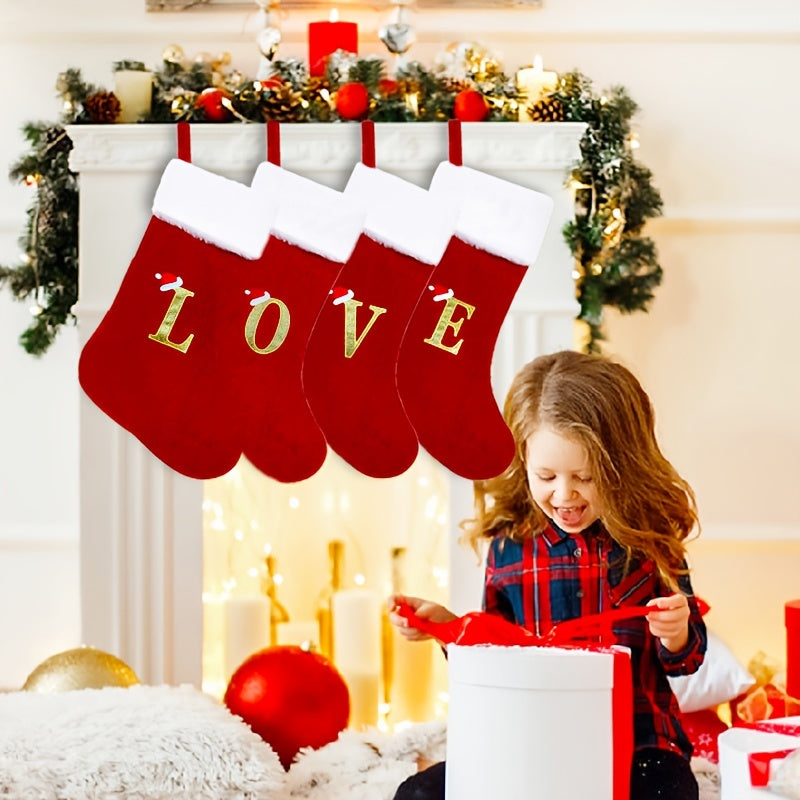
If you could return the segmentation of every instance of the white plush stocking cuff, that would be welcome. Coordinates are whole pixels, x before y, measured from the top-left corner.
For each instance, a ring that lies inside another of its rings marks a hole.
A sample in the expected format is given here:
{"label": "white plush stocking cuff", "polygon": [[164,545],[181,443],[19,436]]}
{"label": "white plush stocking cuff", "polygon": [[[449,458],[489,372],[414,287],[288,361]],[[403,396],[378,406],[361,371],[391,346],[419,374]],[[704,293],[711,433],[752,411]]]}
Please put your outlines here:
{"label": "white plush stocking cuff", "polygon": [[177,227],[202,240],[249,259],[258,259],[265,248],[275,210],[263,197],[245,185],[202,169],[188,162],[173,158],[167,165],[154,198],[152,212],[156,217]]}
{"label": "white plush stocking cuff", "polygon": [[364,210],[342,193],[268,162],[263,162],[258,168],[251,184],[253,191],[275,205],[276,211],[272,225],[271,235],[336,262],[343,263],[347,261],[362,230],[364,218]]}
{"label": "white plush stocking cuff", "polygon": [[457,166],[448,161],[438,166],[431,182],[429,193],[443,204],[452,205],[459,211],[454,234],[467,243],[521,265],[530,266],[535,262],[543,241],[553,209],[553,199],[547,195],[465,166]]}
{"label": "white plush stocking cuff", "polygon": [[395,250],[428,264],[438,264],[455,229],[457,207],[452,204],[431,196],[429,192],[403,179],[375,168],[370,168],[359,162],[355,167],[343,192],[357,202],[365,211],[364,232],[371,238]]}

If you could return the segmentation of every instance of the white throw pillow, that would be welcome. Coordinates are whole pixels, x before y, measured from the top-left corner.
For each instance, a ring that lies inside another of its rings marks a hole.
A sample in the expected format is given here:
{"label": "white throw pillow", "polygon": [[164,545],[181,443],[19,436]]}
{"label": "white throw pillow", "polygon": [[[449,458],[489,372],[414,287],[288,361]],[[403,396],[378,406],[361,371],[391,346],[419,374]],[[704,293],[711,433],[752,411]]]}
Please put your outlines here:
{"label": "white throw pillow", "polygon": [[755,683],[755,679],[740,663],[724,642],[712,632],[708,630],[708,643],[705,658],[699,669],[695,673],[684,676],[669,676],[668,680],[681,710],[685,713],[703,710],[731,700],[745,691]]}
{"label": "white throw pillow", "polygon": [[36,798],[143,800],[276,800],[284,795],[285,773],[275,752],[239,718],[231,714],[225,706],[190,686],[177,687],[136,685],[129,688],[86,689],[47,694],[28,692],[0,693],[0,795],[5,800],[32,800]]}

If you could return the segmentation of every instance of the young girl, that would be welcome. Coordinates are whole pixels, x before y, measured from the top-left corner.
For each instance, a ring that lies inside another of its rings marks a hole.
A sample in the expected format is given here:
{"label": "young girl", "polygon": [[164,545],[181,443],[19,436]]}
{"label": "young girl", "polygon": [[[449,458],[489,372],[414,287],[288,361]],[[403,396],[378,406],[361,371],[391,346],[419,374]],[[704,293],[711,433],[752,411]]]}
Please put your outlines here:
{"label": "young girl", "polygon": [[[517,444],[516,458],[502,475],[475,484],[476,517],[463,523],[467,541],[477,550],[488,539],[483,608],[543,636],[558,622],[624,605],[652,606],[650,614],[614,625],[615,641],[631,649],[634,684],[634,733],[636,750],[631,775],[631,800],[697,800],[698,788],[690,767],[692,747],[681,727],[677,703],[666,676],[693,673],[702,662],[706,646],[706,630],[693,595],[685,560],[684,541],[698,523],[693,492],[659,450],[654,431],[654,414],[649,398],[629,369],[607,358],[567,351],[536,358],[514,378],[503,413]],[[411,777],[399,787],[394,800],[441,800],[444,796],[444,763]],[[389,600],[390,609],[404,599],[420,617],[443,623],[455,617],[448,609],[420,598],[393,596]],[[428,638],[395,612],[389,618],[408,640]]]}

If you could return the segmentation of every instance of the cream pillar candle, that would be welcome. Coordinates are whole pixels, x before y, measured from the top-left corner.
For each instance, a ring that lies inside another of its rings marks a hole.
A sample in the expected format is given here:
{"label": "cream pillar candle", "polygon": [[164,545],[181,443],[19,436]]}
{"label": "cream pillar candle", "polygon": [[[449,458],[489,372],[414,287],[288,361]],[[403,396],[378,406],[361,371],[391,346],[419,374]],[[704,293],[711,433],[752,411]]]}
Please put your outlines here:
{"label": "cream pillar candle", "polygon": [[350,727],[356,729],[376,726],[378,721],[380,696],[381,654],[381,613],[380,600],[375,592],[364,589],[352,589],[334,593],[332,600],[333,634],[333,660],[349,687],[351,704]]}
{"label": "cream pillar candle", "polygon": [[554,91],[558,85],[558,74],[553,71],[547,71],[543,69],[541,56],[537,55],[534,59],[533,67],[525,67],[518,70],[516,74],[516,81],[517,89],[523,96],[520,100],[518,115],[518,121],[523,122],[531,121],[527,111],[528,107],[539,101],[544,95]]}
{"label": "cream pillar candle", "polygon": [[114,74],[114,92],[121,105],[121,111],[117,121],[121,123],[135,123],[139,118],[148,115],[151,109],[152,87],[153,76],[151,72],[139,70],[116,70]]}
{"label": "cream pillar candle", "polygon": [[270,600],[265,596],[254,596],[250,597],[229,597],[224,601],[223,608],[225,633],[224,637],[225,671],[226,682],[237,668],[252,654],[269,646],[270,642]]}

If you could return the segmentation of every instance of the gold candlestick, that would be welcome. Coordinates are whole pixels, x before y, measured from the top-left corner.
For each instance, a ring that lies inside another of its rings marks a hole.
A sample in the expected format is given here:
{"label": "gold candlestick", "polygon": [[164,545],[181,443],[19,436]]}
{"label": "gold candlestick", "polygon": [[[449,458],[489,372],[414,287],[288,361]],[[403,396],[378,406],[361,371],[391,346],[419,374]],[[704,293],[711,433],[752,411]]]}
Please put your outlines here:
{"label": "gold candlestick", "polygon": [[328,543],[329,566],[330,574],[329,584],[321,591],[317,603],[317,619],[319,627],[319,640],[320,652],[329,659],[333,659],[333,629],[331,604],[333,595],[341,588],[343,572],[344,542],[340,540],[333,540]]}
{"label": "gold candlestick", "polygon": [[270,646],[278,644],[277,625],[288,622],[290,618],[287,610],[283,604],[277,599],[277,585],[275,581],[275,575],[276,561],[274,555],[269,555],[265,557],[266,575],[264,582],[263,591],[270,600],[270,617],[269,634]]}

